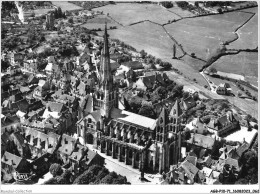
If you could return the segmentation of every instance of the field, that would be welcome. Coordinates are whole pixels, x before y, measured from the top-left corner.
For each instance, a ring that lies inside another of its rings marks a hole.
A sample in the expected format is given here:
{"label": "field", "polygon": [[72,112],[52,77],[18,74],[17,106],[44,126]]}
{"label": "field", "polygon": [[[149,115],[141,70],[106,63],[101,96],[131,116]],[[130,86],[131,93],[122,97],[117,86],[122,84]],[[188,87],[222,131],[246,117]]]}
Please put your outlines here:
{"label": "field", "polygon": [[[111,39],[118,39],[132,46],[138,50],[139,51],[143,49],[144,50],[148,53],[155,56],[155,57],[164,58],[172,58],[172,52],[173,42],[166,33],[161,26],[154,24],[150,22],[145,22],[130,26],[129,26],[110,31],[109,34]],[[178,56],[182,55],[182,53],[177,47],[176,56]],[[103,32],[101,32],[100,35],[103,35]]]}
{"label": "field", "polygon": [[184,19],[175,23],[170,24],[165,26],[168,32],[178,41],[182,44],[185,51],[190,54],[193,53],[198,57],[206,60],[211,53],[217,48],[218,48],[221,42],[233,40],[236,37],[234,33],[235,29],[244,23],[251,15],[250,13],[236,12],[232,12],[224,14],[202,17]]}
{"label": "field", "polygon": [[238,40],[235,41],[228,46],[228,48],[243,49],[255,49],[258,45],[258,17],[257,8],[253,9],[252,7],[251,9],[247,9],[245,10],[249,12],[253,12],[257,13],[253,16],[253,18],[249,20],[249,22],[245,24],[242,28],[240,28],[237,32],[239,36]]}
{"label": "field", "polygon": [[168,22],[168,20],[179,19],[181,18],[179,16],[175,14],[170,12],[158,5],[152,4],[143,4],[123,3],[119,3],[114,5],[113,4],[109,4],[109,5],[93,9],[95,11],[102,11],[106,14],[109,13],[109,17],[110,16],[115,20],[121,24],[125,26],[138,22],[146,20],[149,20],[156,23],[163,24]]}
{"label": "field", "polygon": [[253,84],[257,86],[258,70],[258,53],[252,52],[240,52],[239,54],[233,55],[224,56],[220,58],[220,59],[213,63],[211,67],[213,67],[220,71],[228,73],[232,73],[242,75],[245,77],[245,81],[249,81],[247,78],[250,77],[251,81],[252,81],[254,77],[254,81]]}
{"label": "field", "polygon": [[114,27],[114,26],[118,27],[119,25],[115,22],[106,16],[104,15],[100,15],[86,21],[88,22],[80,26],[82,27],[86,27],[88,29],[96,29],[101,28],[99,29],[103,30],[105,26],[105,22],[107,22],[107,26],[109,30],[110,27]]}
{"label": "field", "polygon": [[63,12],[64,11],[68,11],[77,10],[83,9],[83,8],[76,5],[68,2],[66,1],[51,1],[53,5],[54,5],[61,8]]}

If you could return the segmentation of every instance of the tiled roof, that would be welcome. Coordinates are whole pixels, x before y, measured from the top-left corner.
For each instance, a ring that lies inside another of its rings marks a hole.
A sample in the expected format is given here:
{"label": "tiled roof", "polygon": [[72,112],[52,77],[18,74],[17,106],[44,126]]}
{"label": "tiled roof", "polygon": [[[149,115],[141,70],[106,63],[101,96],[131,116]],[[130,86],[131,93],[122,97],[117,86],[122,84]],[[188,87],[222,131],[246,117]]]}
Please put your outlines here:
{"label": "tiled roof", "polygon": [[24,160],[24,159],[20,157],[10,153],[6,151],[3,156],[1,160],[1,162],[14,167],[16,169],[18,168],[22,160]]}
{"label": "tiled roof", "polygon": [[197,157],[193,156],[189,156],[189,154],[186,158],[187,161],[191,163],[195,166],[196,166],[197,162]]}
{"label": "tiled roof", "polygon": [[55,112],[62,113],[65,109],[65,108],[64,104],[55,102],[48,102],[47,106],[45,106],[49,108],[51,112]]}
{"label": "tiled roof", "polygon": [[240,146],[238,147],[236,151],[237,151],[237,154],[241,157],[244,152],[249,149],[249,144],[245,142],[246,143],[244,143]]}
{"label": "tiled roof", "polygon": [[76,142],[76,139],[68,135],[64,134],[62,136],[61,145],[58,150],[62,153],[67,155],[71,155],[72,151],[74,150],[74,146]]}
{"label": "tiled roof", "polygon": [[190,140],[187,141],[187,142],[198,146],[201,147],[208,149],[212,149],[215,143],[215,139],[208,136],[206,136],[199,134],[193,134]]}
{"label": "tiled roof", "polygon": [[98,121],[100,120],[101,116],[101,111],[99,110],[97,110],[90,113],[90,115],[92,115],[95,120]]}
{"label": "tiled roof", "polygon": [[228,158],[225,160],[225,164],[229,164],[230,166],[231,168],[231,166],[235,167],[236,170],[239,170],[239,167],[238,160],[230,158]]}
{"label": "tiled roof", "polygon": [[140,69],[144,69],[144,68],[141,62],[137,61],[129,61],[127,62],[123,62],[122,65],[132,68],[133,70]]}
{"label": "tiled roof", "polygon": [[181,163],[180,167],[182,167],[188,175],[190,178],[194,178],[194,176],[198,173],[199,169],[191,163],[186,160],[185,161]]}

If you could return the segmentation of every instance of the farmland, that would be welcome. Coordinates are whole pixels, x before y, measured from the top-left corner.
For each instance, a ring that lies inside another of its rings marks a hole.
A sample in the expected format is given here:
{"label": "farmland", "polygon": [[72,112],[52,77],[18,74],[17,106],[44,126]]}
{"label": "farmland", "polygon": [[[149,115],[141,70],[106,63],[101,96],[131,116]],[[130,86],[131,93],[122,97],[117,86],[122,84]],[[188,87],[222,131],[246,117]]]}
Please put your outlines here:
{"label": "farmland", "polygon": [[231,12],[225,14],[203,17],[192,18],[184,19],[175,23],[170,24],[165,26],[166,30],[178,41],[182,44],[185,51],[190,54],[194,52],[197,57],[206,60],[209,55],[217,48],[218,48],[221,42],[235,40],[236,36],[233,32],[248,19],[251,15],[250,13],[238,12]]}
{"label": "farmland", "polygon": [[[110,34],[110,38],[115,39],[119,39],[139,50],[139,51],[143,49],[148,53],[153,55],[159,58],[172,58],[172,52],[173,42],[166,33],[161,26],[154,24],[150,22],[144,22],[138,24],[121,28],[114,30],[112,30],[108,33]],[[178,56],[182,55],[182,52],[177,48],[176,56]]]}
{"label": "farmland", "polygon": [[[251,81],[251,83],[254,79],[253,85],[257,85],[258,71],[257,72],[258,66],[258,53],[252,52],[240,52],[239,54],[226,56],[221,57],[220,59],[213,63],[211,67],[213,67],[220,71],[228,73],[232,73],[242,75],[245,77],[245,81]],[[246,79],[248,78],[249,76],[251,80]]]}
{"label": "farmland", "polygon": [[106,14],[108,13],[113,19],[125,26],[138,22],[148,20],[156,23],[163,24],[168,22],[168,20],[180,19],[180,17],[179,16],[164,9],[161,6],[153,4],[143,4],[123,3],[120,3],[116,4],[110,4],[106,6],[93,9],[95,11],[102,11]]}
{"label": "farmland", "polygon": [[103,30],[105,25],[104,25],[106,21],[107,23],[108,30],[110,27],[114,27],[114,26],[118,27],[119,25],[115,22],[106,16],[104,15],[100,15],[98,16],[87,20],[87,23],[86,23],[80,26],[85,27],[88,29],[96,29],[101,28],[99,29]]}
{"label": "farmland", "polygon": [[[258,45],[258,40],[257,42],[258,36],[258,13],[256,13],[251,20],[238,30],[237,33],[239,37],[235,42],[231,43],[229,47],[227,48],[242,49],[255,49]],[[252,9],[247,9],[248,12],[254,12],[255,10],[251,8]],[[255,8],[256,10],[258,9],[256,8]]]}
{"label": "farmland", "polygon": [[66,1],[51,1],[53,5],[54,5],[61,8],[63,11],[67,11],[78,10],[83,9],[83,8],[76,5],[68,2]]}

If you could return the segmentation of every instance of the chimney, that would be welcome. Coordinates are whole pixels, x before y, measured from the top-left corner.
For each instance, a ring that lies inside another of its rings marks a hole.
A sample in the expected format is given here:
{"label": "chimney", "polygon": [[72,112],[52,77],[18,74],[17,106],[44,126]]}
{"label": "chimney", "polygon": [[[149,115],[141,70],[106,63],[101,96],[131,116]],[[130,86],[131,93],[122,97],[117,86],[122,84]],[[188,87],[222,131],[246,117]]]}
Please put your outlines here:
{"label": "chimney", "polygon": [[11,160],[13,166],[17,164],[14,163],[14,160]]}

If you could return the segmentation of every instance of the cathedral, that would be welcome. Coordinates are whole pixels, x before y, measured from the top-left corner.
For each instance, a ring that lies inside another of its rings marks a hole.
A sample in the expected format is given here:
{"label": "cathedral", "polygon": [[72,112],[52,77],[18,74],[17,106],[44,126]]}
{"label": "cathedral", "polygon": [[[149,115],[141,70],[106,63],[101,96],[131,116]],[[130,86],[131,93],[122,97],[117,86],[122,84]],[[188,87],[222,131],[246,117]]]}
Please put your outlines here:
{"label": "cathedral", "polygon": [[119,161],[134,168],[138,169],[142,172],[146,172],[163,173],[169,170],[171,165],[176,165],[182,157],[181,154],[181,145],[182,117],[182,110],[179,104],[179,100],[177,100],[172,107],[168,107],[162,108],[160,115],[157,119],[153,119],[127,111],[118,109],[118,101],[119,91],[117,85],[114,81],[111,71],[108,36],[107,31],[107,27],[105,27],[104,36],[104,46],[101,55],[101,60],[98,80],[94,92],[91,96],[91,107],[89,112],[77,122],[77,135],[83,145],[87,145],[92,144],[94,148]]}

